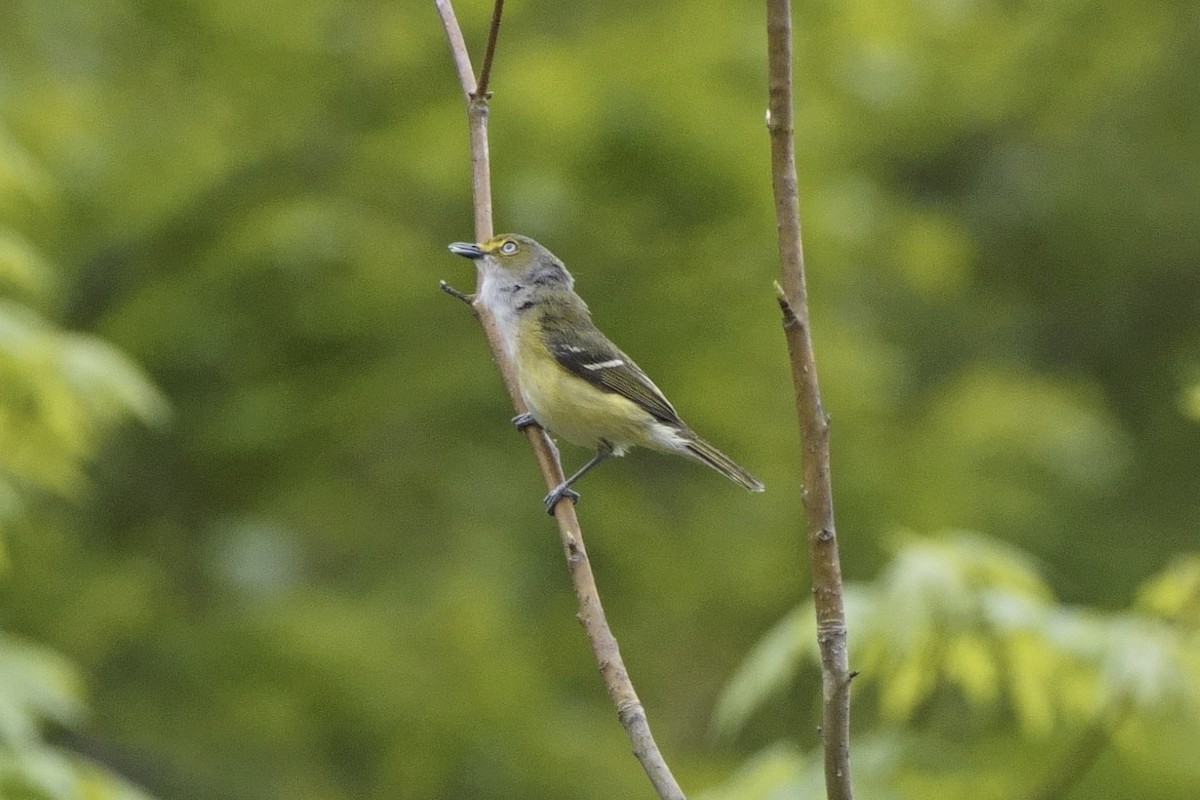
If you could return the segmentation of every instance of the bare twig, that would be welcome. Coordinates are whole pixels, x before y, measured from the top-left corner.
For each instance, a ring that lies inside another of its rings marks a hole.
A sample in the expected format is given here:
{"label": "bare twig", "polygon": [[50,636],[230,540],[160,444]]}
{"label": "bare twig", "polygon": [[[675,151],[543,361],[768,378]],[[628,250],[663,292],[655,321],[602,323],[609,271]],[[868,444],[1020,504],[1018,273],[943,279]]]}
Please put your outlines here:
{"label": "bare twig", "polygon": [[488,99],[488,90],[491,68],[493,62],[503,8],[503,0],[495,0],[494,10],[491,22],[482,65],[480,71],[478,85],[474,95]]}
{"label": "bare twig", "polygon": [[449,49],[454,60],[461,86],[465,94],[470,97],[476,93],[476,82],[467,47],[452,6],[449,0],[434,0],[435,7],[438,13],[448,40]]}
{"label": "bare twig", "polygon": [[772,182],[778,230],[781,283],[777,288],[791,364],[797,409],[802,435],[803,491],[823,683],[823,716],[821,730],[827,798],[831,800],[853,800],[849,756],[849,698],[852,676],[848,663],[841,571],[834,522],[830,477],[828,417],[822,406],[811,336],[802,246],[794,143],[792,81],[792,36],[790,0],[767,0],[769,79],[768,129],[772,156]]}
{"label": "bare twig", "polygon": [[474,305],[475,295],[464,293],[452,286],[443,279],[439,283],[439,288],[447,294],[469,305],[474,309]]}
{"label": "bare twig", "polygon": [[[590,566],[573,503],[561,501],[553,507],[579,608],[578,615],[600,670],[606,688],[631,741],[633,751],[662,800],[686,800],[683,793],[662,756],[651,734],[643,707],[628,676],[616,640],[608,626]],[[487,125],[488,115],[487,76],[498,32],[503,0],[496,0],[482,75],[476,84],[463,37],[449,0],[434,0],[448,38],[466,102],[470,137],[476,241],[483,241],[493,236]],[[442,282],[442,290],[470,303],[482,327],[516,412],[524,413],[526,409],[518,389],[514,368],[504,349],[494,321],[486,307]],[[524,428],[548,490],[564,480],[556,448],[540,427],[533,425]]]}

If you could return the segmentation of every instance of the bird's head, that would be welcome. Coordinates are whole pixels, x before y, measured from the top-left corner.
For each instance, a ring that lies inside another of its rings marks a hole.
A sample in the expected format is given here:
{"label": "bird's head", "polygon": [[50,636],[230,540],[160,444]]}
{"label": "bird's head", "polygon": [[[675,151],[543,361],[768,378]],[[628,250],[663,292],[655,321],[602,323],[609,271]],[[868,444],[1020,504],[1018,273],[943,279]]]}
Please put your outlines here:
{"label": "bird's head", "polygon": [[556,277],[570,284],[570,277],[561,261],[542,245],[531,238],[516,234],[501,234],[481,243],[457,242],[449,245],[449,250],[453,253],[479,262],[486,273],[491,272],[506,273],[510,278],[536,282],[539,277]]}

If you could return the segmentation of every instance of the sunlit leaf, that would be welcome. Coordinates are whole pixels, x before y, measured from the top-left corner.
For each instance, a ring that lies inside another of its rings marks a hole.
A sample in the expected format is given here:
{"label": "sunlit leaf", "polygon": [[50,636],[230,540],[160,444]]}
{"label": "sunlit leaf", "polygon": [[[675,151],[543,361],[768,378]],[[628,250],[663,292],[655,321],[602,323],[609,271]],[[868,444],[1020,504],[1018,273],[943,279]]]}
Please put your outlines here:
{"label": "sunlit leaf", "polygon": [[44,169],[22,144],[13,136],[4,124],[0,120],[0,212],[24,205],[41,205],[51,194],[53,182]]}
{"label": "sunlit leaf", "polygon": [[939,675],[935,643],[931,637],[922,642],[909,640],[902,652],[893,653],[891,663],[879,663],[872,672],[881,685],[881,707],[885,716],[896,721],[907,719],[933,691],[937,685]]}
{"label": "sunlit leaf", "polygon": [[118,422],[130,415],[150,424],[161,423],[167,416],[167,404],[160,393],[128,358],[93,336],[61,333],[29,309],[8,301],[0,300],[0,473],[41,490],[72,496],[80,490],[84,465]]}
{"label": "sunlit leaf", "polygon": [[994,646],[979,635],[964,634],[954,638],[948,643],[943,662],[947,681],[961,687],[968,698],[977,706],[986,706],[994,704],[1000,693],[998,669]]}
{"label": "sunlit leaf", "polygon": [[77,723],[82,712],[82,687],[74,668],[62,657],[46,649],[0,633],[0,737],[8,747],[28,746],[39,738],[41,726],[48,721],[69,725]]}
{"label": "sunlit leaf", "polygon": [[33,245],[14,231],[0,225],[0,287],[6,284],[30,295],[43,297],[53,282],[53,273],[49,265]]}
{"label": "sunlit leaf", "polygon": [[1054,695],[1055,676],[1059,663],[1059,655],[1042,639],[1033,632],[1011,636],[1004,644],[1005,670],[1013,706],[1018,718],[1025,729],[1037,734],[1046,734],[1056,721],[1056,705]]}
{"label": "sunlit leaf", "polygon": [[1180,629],[1153,618],[1137,615],[1118,615],[1108,623],[1100,668],[1101,689],[1106,692],[1109,703],[1115,705],[1127,700],[1146,710],[1181,704],[1194,707],[1200,699],[1200,654],[1194,645],[1190,647]]}
{"label": "sunlit leaf", "polygon": [[68,759],[59,752],[44,748],[30,749],[17,749],[0,754],[0,779],[5,790],[23,800],[75,800],[79,797],[76,775]]}
{"label": "sunlit leaf", "polygon": [[1155,615],[1195,628],[1200,627],[1200,554],[1181,554],[1174,559],[1167,569],[1152,577],[1140,587],[1137,597],[1137,607]]}
{"label": "sunlit leaf", "polygon": [[162,424],[169,414],[169,407],[163,396],[146,378],[141,369],[117,349],[97,338],[88,336],[70,335],[61,338],[60,362],[64,377],[69,383],[75,395],[91,405],[95,418],[109,419],[128,412],[149,424]]}

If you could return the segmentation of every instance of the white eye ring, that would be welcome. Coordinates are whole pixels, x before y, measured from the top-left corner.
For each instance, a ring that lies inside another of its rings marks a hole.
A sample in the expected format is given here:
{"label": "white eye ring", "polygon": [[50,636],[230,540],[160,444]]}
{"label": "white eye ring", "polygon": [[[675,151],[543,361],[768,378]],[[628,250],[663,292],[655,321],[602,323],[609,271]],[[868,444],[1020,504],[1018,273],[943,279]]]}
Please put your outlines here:
{"label": "white eye ring", "polygon": [[517,244],[512,240],[507,241],[501,246],[500,251],[503,254],[510,255],[516,252],[518,248]]}

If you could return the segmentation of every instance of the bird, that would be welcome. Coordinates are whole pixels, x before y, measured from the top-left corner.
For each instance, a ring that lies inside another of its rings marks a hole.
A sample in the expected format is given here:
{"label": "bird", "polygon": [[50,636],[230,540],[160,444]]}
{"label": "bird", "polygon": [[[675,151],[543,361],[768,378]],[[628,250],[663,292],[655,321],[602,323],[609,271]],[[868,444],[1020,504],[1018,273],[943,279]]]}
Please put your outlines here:
{"label": "bird", "polygon": [[544,496],[543,504],[550,515],[563,497],[577,503],[579,496],[572,488],[582,477],[604,461],[638,447],[680,455],[705,464],[753,493],[765,490],[762,482],[699,436],[687,425],[659,388],[633,360],[609,340],[593,322],[585,301],[574,291],[574,280],[561,260],[534,239],[519,234],[502,234],[480,243],[456,242],[447,246],[452,253],[473,260],[479,267],[481,281],[475,298],[493,317],[504,349],[514,364],[519,392],[528,410],[511,420],[520,430],[533,424],[572,443],[595,451],[594,457]]}

